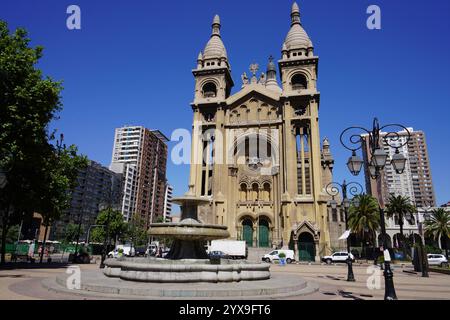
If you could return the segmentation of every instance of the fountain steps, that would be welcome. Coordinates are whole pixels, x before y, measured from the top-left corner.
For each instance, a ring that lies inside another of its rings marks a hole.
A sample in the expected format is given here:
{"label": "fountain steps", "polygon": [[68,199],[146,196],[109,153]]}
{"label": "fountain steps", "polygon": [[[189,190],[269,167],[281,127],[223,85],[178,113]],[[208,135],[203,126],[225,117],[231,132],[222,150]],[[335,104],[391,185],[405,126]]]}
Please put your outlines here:
{"label": "fountain steps", "polygon": [[66,293],[82,296],[128,299],[166,299],[171,298],[184,299],[203,299],[201,298],[214,299],[273,299],[291,296],[298,296],[310,294],[318,290],[318,286],[314,283],[310,283],[294,275],[286,274],[278,274],[274,275],[268,280],[232,282],[226,283],[191,283],[187,284],[173,283],[147,283],[126,281],[116,278],[109,278],[95,271],[83,271],[80,290],[71,290],[67,289],[66,283],[68,275],[64,274],[60,275],[56,279],[44,279],[43,284],[47,289],[55,292]]}

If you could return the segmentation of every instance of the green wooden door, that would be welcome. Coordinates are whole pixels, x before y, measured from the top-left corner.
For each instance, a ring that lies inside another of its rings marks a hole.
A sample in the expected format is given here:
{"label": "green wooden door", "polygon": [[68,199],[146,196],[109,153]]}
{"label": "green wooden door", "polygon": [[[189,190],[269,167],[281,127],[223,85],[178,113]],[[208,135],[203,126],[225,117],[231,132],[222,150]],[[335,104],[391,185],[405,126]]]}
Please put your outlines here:
{"label": "green wooden door", "polygon": [[253,229],[252,225],[246,224],[244,222],[243,227],[243,240],[246,241],[247,245],[247,246],[252,247],[253,245]]}
{"label": "green wooden door", "polygon": [[269,247],[269,230],[268,226],[264,223],[261,223],[259,226],[259,247]]}
{"label": "green wooden door", "polygon": [[314,243],[300,243],[300,241],[298,245],[299,251],[299,260],[302,261],[314,261],[315,255],[315,248]]}
{"label": "green wooden door", "polygon": [[298,241],[299,261],[314,261],[315,259],[315,245],[313,236],[309,233],[308,232],[304,232],[299,235]]}

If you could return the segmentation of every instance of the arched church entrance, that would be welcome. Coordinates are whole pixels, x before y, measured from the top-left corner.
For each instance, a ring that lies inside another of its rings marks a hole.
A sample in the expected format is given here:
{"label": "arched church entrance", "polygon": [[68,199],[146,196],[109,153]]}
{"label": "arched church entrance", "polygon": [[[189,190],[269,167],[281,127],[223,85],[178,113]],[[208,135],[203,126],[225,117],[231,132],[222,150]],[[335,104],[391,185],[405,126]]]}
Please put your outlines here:
{"label": "arched church entrance", "polygon": [[269,239],[269,223],[268,219],[264,217],[260,217],[259,221],[258,230],[259,228],[258,246],[261,247],[268,247],[270,246]]}
{"label": "arched church entrance", "polygon": [[253,223],[251,219],[247,218],[244,218],[242,222],[242,239],[246,242],[247,246],[252,247],[253,245]]}
{"label": "arched church entrance", "polygon": [[298,240],[299,261],[314,261],[315,259],[315,245],[313,236],[308,232],[304,232],[299,235]]}

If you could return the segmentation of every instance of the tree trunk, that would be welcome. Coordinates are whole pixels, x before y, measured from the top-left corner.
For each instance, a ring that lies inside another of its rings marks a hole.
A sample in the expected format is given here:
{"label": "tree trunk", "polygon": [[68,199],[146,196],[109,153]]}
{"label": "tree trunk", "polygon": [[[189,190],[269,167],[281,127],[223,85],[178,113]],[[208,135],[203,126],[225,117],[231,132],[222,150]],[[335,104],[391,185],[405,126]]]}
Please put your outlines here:
{"label": "tree trunk", "polygon": [[5,209],[4,214],[2,221],[2,235],[1,254],[1,259],[0,263],[3,264],[7,263],[6,262],[6,243],[7,233],[9,229],[8,217],[10,208],[10,205],[8,204]]}
{"label": "tree trunk", "polygon": [[47,235],[48,227],[49,224],[47,223],[45,228],[44,237],[43,241],[42,248],[40,256],[40,263],[44,262],[43,261],[43,256],[45,251],[46,239]]}
{"label": "tree trunk", "polygon": [[403,215],[400,215],[399,226],[400,226],[400,230],[401,246],[399,242],[399,246],[401,247],[403,254],[404,260],[406,260],[407,256],[406,245],[406,241],[403,232]]}
{"label": "tree trunk", "polygon": [[6,252],[6,240],[8,229],[8,227],[4,220],[2,228],[2,236],[1,253],[1,264],[5,264],[6,262],[6,256],[5,258]]}
{"label": "tree trunk", "polygon": [[448,248],[447,243],[448,237],[445,237],[444,240],[444,246],[443,244],[444,248],[447,261],[449,259],[448,256]]}

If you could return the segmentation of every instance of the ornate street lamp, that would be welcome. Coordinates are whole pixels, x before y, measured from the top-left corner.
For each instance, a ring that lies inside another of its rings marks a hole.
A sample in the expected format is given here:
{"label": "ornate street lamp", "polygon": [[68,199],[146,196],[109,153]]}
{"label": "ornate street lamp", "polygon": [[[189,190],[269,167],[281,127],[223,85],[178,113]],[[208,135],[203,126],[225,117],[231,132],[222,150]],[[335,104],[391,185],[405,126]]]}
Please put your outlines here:
{"label": "ornate street lamp", "polygon": [[[359,195],[363,194],[363,187],[359,183],[355,182],[346,183],[345,179],[342,184],[336,182],[332,182],[327,185],[325,189],[326,191],[332,198],[329,202],[332,209],[337,209],[337,202],[334,197],[340,193],[339,189],[341,189],[342,197],[342,201],[341,205],[344,209],[345,217],[345,227],[348,231],[348,210],[352,202],[348,199],[347,195],[348,191],[352,196]],[[352,267],[352,263],[350,247],[350,237],[348,236],[346,240],[347,242],[347,250],[348,256],[347,261],[348,270],[347,281],[355,281],[354,275]],[[353,201],[353,205],[359,204],[359,200]]]}
{"label": "ornate street lamp", "polygon": [[352,154],[352,156],[348,159],[347,166],[349,169],[352,175],[358,175],[361,170],[363,162],[363,160],[358,156],[357,156],[355,151],[353,151]]}
{"label": "ornate street lamp", "polygon": [[402,154],[400,153],[398,149],[396,149],[395,154],[392,156],[391,163],[393,166],[393,167],[397,174],[401,174],[403,173],[406,166],[406,161],[407,161],[406,157]]}
{"label": "ornate street lamp", "polygon": [[[360,172],[353,170],[354,166],[358,166],[358,162],[351,159],[358,159],[356,151],[365,147],[367,152],[367,161],[365,164],[372,179],[380,179],[380,173],[384,168],[388,160],[388,155],[383,148],[386,146],[394,148],[395,152],[390,161],[395,171],[399,174],[403,173],[406,165],[406,157],[398,151],[409,142],[411,135],[409,131],[405,126],[398,124],[390,124],[380,127],[378,119],[374,117],[372,129],[370,130],[359,126],[346,128],[340,135],[341,144],[353,153],[347,164],[352,174]],[[390,259],[385,259],[384,278],[385,276],[385,300],[396,300],[397,298],[394,286],[393,275],[390,265]],[[383,246],[385,252],[388,248],[387,237],[385,227],[384,207],[379,200],[380,221]],[[406,139],[400,139],[404,135],[389,129],[394,127],[403,130],[406,134]],[[381,135],[383,129],[388,133]],[[380,193],[378,197],[383,197]],[[384,144],[379,143],[383,140]],[[357,131],[359,133],[351,133]]]}

